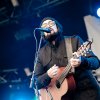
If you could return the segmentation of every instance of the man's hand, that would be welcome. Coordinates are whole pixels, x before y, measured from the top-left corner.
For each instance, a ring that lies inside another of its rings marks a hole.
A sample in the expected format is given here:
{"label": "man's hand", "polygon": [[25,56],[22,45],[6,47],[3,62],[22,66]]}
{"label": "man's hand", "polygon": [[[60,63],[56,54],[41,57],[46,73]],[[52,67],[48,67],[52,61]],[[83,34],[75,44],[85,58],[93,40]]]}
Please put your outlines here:
{"label": "man's hand", "polygon": [[54,78],[57,74],[58,70],[58,65],[57,67],[55,63],[54,66],[51,67],[47,72],[47,73],[50,78]]}
{"label": "man's hand", "polygon": [[78,59],[71,58],[70,61],[71,66],[74,67],[78,67],[81,63],[81,59],[78,58]]}
{"label": "man's hand", "polygon": [[74,52],[73,55],[75,54],[77,57],[78,58],[72,58],[70,59],[70,63],[72,67],[78,67],[81,63],[81,56],[76,53],[78,52]]}

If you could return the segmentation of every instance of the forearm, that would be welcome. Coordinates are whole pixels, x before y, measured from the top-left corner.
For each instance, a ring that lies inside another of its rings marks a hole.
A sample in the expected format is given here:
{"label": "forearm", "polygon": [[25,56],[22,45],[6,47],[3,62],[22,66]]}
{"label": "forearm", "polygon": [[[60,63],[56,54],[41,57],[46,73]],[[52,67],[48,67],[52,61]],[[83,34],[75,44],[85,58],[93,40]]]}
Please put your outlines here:
{"label": "forearm", "polygon": [[35,82],[37,83],[33,85],[36,85],[36,86],[33,87],[36,87],[37,85],[38,90],[39,89],[44,88],[50,84],[51,80],[51,79],[48,75],[47,73],[42,74],[44,75],[36,76]]}
{"label": "forearm", "polygon": [[82,60],[81,67],[85,67],[83,68],[88,69],[94,70],[98,68],[99,68],[100,64],[99,65],[99,61],[97,57],[92,57],[86,58],[82,57]]}

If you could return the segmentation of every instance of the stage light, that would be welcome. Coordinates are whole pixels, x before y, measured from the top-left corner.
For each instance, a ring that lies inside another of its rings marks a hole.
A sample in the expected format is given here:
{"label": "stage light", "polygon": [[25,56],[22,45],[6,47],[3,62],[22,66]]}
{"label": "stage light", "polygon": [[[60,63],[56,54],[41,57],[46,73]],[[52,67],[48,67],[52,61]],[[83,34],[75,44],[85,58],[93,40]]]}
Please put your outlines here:
{"label": "stage light", "polygon": [[30,92],[25,91],[27,90],[23,90],[19,89],[21,90],[13,90],[10,94],[10,98],[7,100],[35,100],[37,99],[33,99],[33,97],[29,94]]}
{"label": "stage light", "polygon": [[34,100],[38,100],[38,99],[35,95],[33,99]]}
{"label": "stage light", "polygon": [[98,8],[97,11],[97,16],[100,17],[100,8]]}
{"label": "stage light", "polygon": [[11,0],[12,5],[15,7],[19,6],[19,4],[18,0]]}

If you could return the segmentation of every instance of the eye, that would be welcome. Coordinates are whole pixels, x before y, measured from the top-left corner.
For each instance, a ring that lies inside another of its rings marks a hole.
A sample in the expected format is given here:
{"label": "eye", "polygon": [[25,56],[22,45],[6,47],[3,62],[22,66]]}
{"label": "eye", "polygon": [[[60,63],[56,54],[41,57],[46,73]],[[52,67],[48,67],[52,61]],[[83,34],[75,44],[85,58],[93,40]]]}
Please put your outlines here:
{"label": "eye", "polygon": [[51,21],[48,23],[50,27],[54,26],[55,24],[55,22],[53,21]]}
{"label": "eye", "polygon": [[47,27],[47,23],[43,23],[45,24],[41,24],[43,25],[40,27],[45,28]]}

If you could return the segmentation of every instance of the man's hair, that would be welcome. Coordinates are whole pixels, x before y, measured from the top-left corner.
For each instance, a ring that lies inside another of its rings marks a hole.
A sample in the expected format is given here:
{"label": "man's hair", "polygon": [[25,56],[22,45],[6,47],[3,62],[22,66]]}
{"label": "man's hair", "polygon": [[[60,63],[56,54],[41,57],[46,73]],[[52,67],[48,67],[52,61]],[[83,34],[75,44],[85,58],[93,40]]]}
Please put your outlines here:
{"label": "man's hair", "polygon": [[63,32],[63,27],[62,26],[58,21],[51,17],[47,17],[43,18],[43,19],[40,24],[40,28],[42,24],[42,23],[47,20],[50,20],[55,21],[56,26],[57,24],[58,32],[61,33]]}

